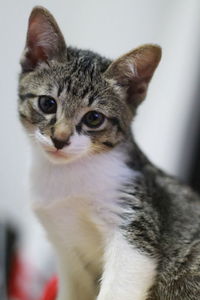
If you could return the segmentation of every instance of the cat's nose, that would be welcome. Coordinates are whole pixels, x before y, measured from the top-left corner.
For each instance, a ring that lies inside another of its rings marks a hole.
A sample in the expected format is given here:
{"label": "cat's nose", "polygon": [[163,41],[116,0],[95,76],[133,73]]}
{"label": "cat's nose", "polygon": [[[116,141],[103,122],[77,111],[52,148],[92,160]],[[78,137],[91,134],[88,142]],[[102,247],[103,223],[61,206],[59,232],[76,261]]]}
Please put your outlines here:
{"label": "cat's nose", "polygon": [[66,141],[56,139],[56,138],[51,137],[51,139],[55,147],[59,150],[63,148],[65,146],[66,146],[70,144],[69,139],[65,140]]}

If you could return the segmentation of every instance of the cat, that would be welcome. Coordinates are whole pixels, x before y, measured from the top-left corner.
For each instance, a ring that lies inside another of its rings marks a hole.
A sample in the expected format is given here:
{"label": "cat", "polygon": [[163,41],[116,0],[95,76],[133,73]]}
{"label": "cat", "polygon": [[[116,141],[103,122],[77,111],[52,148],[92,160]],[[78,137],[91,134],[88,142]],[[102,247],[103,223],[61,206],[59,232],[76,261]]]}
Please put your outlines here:
{"label": "cat", "polygon": [[82,50],[66,46],[63,36],[54,18],[45,8],[35,7],[30,15],[26,43],[21,60],[21,72],[19,80],[19,97],[18,106],[19,116],[32,145],[33,159],[31,176],[32,196],[32,206],[44,228],[57,253],[59,285],[57,300],[200,300],[200,200],[198,195],[188,187],[182,184],[153,165],[137,146],[131,130],[131,125],[139,105],[145,98],[148,86],[161,57],[161,48],[156,45],[147,44],[135,49],[113,61],[103,57],[91,51]]}

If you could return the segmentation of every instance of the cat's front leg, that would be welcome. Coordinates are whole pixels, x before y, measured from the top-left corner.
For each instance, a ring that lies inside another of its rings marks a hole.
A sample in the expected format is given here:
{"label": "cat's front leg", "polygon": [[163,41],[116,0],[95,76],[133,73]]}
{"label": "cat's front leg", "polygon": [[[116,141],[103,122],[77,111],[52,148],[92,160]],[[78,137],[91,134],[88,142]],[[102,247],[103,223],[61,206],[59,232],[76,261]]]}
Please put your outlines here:
{"label": "cat's front leg", "polygon": [[149,289],[153,284],[156,273],[156,261],[141,252],[127,241],[123,235],[119,231],[113,235],[113,236],[108,244],[107,248],[105,252],[105,262],[100,291],[97,300],[145,300]]}
{"label": "cat's front leg", "polygon": [[90,274],[84,267],[79,257],[77,256],[75,250],[74,253],[67,253],[66,258],[67,259],[59,258],[58,261],[59,287],[58,295],[56,300],[94,300],[96,294],[95,286]]}

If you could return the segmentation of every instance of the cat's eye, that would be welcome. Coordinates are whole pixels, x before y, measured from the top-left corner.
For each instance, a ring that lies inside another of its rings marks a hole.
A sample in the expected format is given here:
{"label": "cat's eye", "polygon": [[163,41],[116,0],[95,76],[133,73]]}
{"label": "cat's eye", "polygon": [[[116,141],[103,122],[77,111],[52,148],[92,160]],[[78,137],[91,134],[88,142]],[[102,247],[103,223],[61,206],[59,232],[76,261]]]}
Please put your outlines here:
{"label": "cat's eye", "polygon": [[49,96],[40,96],[38,100],[38,103],[39,107],[43,113],[48,114],[52,114],[56,113],[57,109],[57,105],[56,100]]}
{"label": "cat's eye", "polygon": [[103,123],[105,119],[105,117],[102,113],[95,111],[89,111],[89,112],[85,114],[82,120],[83,123],[88,127],[92,128],[96,128],[100,127]]}

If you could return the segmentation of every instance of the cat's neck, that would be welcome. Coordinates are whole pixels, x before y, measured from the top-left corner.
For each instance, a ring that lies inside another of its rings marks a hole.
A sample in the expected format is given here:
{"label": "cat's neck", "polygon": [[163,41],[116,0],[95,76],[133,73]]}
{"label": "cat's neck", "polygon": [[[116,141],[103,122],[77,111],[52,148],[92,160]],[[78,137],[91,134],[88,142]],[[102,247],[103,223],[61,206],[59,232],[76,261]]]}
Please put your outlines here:
{"label": "cat's neck", "polygon": [[[34,208],[47,232],[50,239],[56,250],[59,261],[59,269],[60,276],[65,282],[68,276],[67,272],[68,268],[73,269],[74,265],[81,271],[82,265],[90,265],[91,269],[90,272],[95,279],[102,271],[102,250],[105,246],[106,240],[109,240],[115,231],[126,220],[122,217],[129,212],[125,202],[122,204],[121,200],[126,198],[126,187],[129,183],[133,186],[135,178],[141,174],[140,171],[145,164],[145,160],[134,143],[130,143],[126,142],[107,152],[100,154],[92,155],[64,165],[57,165],[52,163],[39,151],[34,151],[34,157],[32,177],[32,188],[34,196]],[[65,284],[61,285],[63,295],[67,295]],[[140,163],[134,164],[134,159],[139,158]],[[135,200],[133,192],[132,199],[133,205]],[[79,253],[79,257],[74,257],[77,251]]]}
{"label": "cat's neck", "polygon": [[116,190],[119,185],[123,183],[123,178],[139,176],[142,173],[145,166],[150,164],[146,157],[140,150],[136,143],[132,139],[121,144],[107,152],[99,154],[89,155],[62,165],[50,162],[38,148],[33,148],[33,160],[32,177],[33,189],[36,194],[38,190],[40,198],[43,196],[42,202],[50,203],[50,199],[66,198],[66,196],[76,196],[77,194],[84,195],[88,193],[94,193],[102,195],[102,194],[109,193],[109,190]]}
{"label": "cat's neck", "polygon": [[74,196],[78,194],[83,195],[90,193],[102,194],[114,189],[114,191],[121,180],[132,174],[133,170],[128,165],[130,158],[127,146],[122,144],[107,152],[99,154],[90,155],[62,165],[52,163],[41,153],[40,149],[34,148],[33,155],[33,163],[32,180],[34,192],[39,194],[40,198],[43,196],[42,202],[50,203],[50,199],[54,199],[63,198],[67,196]]}

